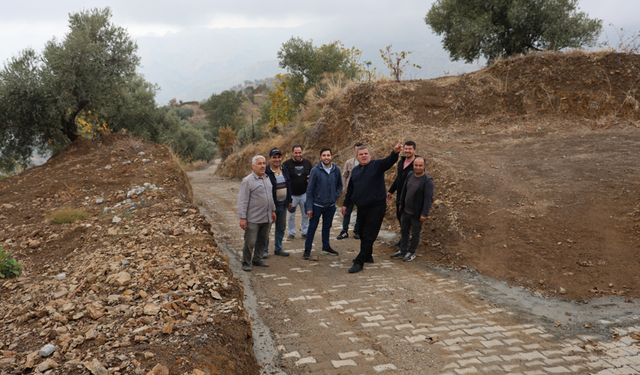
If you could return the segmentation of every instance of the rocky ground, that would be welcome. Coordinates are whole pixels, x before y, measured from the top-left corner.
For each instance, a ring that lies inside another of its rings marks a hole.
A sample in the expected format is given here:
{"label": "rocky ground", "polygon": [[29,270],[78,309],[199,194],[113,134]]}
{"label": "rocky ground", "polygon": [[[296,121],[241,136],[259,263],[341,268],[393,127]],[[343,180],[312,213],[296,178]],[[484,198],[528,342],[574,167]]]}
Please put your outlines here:
{"label": "rocky ground", "polygon": [[[190,185],[184,174],[174,162],[167,148],[121,135],[110,135],[93,142],[81,139],[43,165],[0,181],[0,245],[25,267],[21,276],[0,281],[0,374],[44,373],[49,374],[255,374],[258,368],[252,351],[251,324],[243,307],[243,290],[233,277],[226,258],[213,239],[210,225],[191,201]],[[83,209],[88,217],[70,224],[50,225],[51,212],[64,207]]]}

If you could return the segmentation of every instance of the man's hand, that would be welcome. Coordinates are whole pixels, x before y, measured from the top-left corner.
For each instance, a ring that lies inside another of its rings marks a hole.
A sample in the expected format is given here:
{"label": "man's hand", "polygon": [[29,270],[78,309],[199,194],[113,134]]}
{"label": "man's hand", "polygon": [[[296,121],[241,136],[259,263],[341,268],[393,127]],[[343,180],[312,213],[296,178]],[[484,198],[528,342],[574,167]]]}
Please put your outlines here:
{"label": "man's hand", "polygon": [[239,223],[239,227],[240,226],[242,230],[246,230],[247,226],[247,220],[241,218]]}
{"label": "man's hand", "polygon": [[387,200],[392,200],[393,196],[392,194],[393,193],[387,192]]}
{"label": "man's hand", "polygon": [[341,211],[342,216],[345,216],[346,214],[347,207],[346,206],[342,206]]}
{"label": "man's hand", "polygon": [[275,222],[277,218],[275,210],[274,212],[273,210],[271,215],[272,217],[272,221]]}
{"label": "man's hand", "polygon": [[293,207],[292,203],[291,202],[288,206],[288,211],[291,211]]}
{"label": "man's hand", "polygon": [[402,141],[400,141],[394,148],[394,152],[396,153],[400,153],[401,150],[402,152]]}
{"label": "man's hand", "polygon": [[423,222],[427,220],[427,217],[425,216],[420,216],[420,221]]}
{"label": "man's hand", "polygon": [[398,206],[398,211],[401,212],[402,212],[402,206]]}
{"label": "man's hand", "polygon": [[308,217],[311,219],[313,216],[313,211],[307,211]]}

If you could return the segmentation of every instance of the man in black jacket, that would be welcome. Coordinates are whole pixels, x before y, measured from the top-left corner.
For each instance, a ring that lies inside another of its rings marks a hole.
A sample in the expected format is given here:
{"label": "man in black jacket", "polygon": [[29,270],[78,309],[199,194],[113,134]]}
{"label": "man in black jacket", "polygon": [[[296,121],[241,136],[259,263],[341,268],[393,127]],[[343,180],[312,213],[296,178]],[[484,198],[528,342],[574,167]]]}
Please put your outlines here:
{"label": "man in black jacket", "polygon": [[[422,223],[427,219],[433,199],[434,189],[434,183],[432,178],[425,173],[425,160],[421,157],[416,157],[413,163],[413,172],[409,173],[405,181],[399,201],[398,211],[401,213],[401,237],[400,250],[391,256],[391,258],[403,258],[404,261],[411,261],[415,259],[415,253],[420,241],[420,235],[422,228]],[[411,239],[409,247],[409,233],[411,229]]]}
{"label": "man in black jacket", "polygon": [[342,216],[346,213],[347,208],[353,202],[358,208],[358,213],[360,242],[360,252],[354,260],[353,266],[349,269],[349,273],[356,273],[362,270],[364,263],[371,260],[373,244],[377,237],[386,211],[386,191],[384,177],[384,173],[394,165],[398,158],[398,154],[402,149],[402,141],[395,146],[395,148],[386,159],[371,160],[370,150],[364,146],[357,148],[357,158],[359,165],[354,168],[350,179],[342,209]]}
{"label": "man in black jacket", "polygon": [[287,168],[290,177],[292,200],[292,208],[287,215],[288,239],[292,241],[295,237],[296,229],[295,219],[296,213],[296,208],[299,207],[301,214],[301,232],[302,238],[306,238],[309,225],[309,219],[305,212],[306,193],[307,189],[310,172],[313,167],[311,161],[303,157],[303,147],[299,144],[295,144],[292,148],[293,157],[282,163],[283,166]]}
{"label": "man in black jacket", "polygon": [[[265,173],[270,179],[273,189],[273,197],[276,207],[275,236],[274,255],[289,256],[289,253],[283,250],[282,243],[286,226],[286,212],[292,210],[292,201],[290,179],[288,171],[286,167],[282,167],[281,163],[282,159],[282,152],[277,148],[272,148],[269,154],[269,163],[266,168]],[[269,239],[267,241],[264,252],[263,259],[268,258]]]}
{"label": "man in black jacket", "polygon": [[413,141],[407,141],[404,145],[403,150],[404,156],[400,158],[397,164],[397,174],[395,179],[388,191],[387,195],[387,199],[391,200],[394,193],[397,192],[396,199],[396,214],[399,224],[401,224],[401,214],[397,209],[404,184],[408,174],[414,170],[413,163],[417,156],[415,153],[416,151],[416,143]]}

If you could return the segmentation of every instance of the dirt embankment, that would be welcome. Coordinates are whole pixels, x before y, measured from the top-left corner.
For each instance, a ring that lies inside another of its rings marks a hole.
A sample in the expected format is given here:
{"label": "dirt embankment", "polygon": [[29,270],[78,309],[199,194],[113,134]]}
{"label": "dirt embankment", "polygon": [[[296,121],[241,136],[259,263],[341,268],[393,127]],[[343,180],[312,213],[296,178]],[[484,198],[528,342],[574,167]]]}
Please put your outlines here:
{"label": "dirt embankment", "polygon": [[[155,368],[155,373],[224,374],[256,374],[258,368],[252,349],[250,322],[242,306],[243,292],[229,269],[227,260],[212,237],[210,226],[192,202],[187,177],[176,165],[165,147],[119,135],[109,135],[92,142],[81,138],[46,163],[0,182],[0,244],[25,266],[22,276],[0,281],[0,374],[9,374],[51,369],[64,374],[109,373],[120,374],[145,374]],[[48,220],[52,212],[64,207],[85,210],[87,218],[71,224],[51,225]],[[48,343],[57,347],[51,356],[43,358],[37,352]]]}
{"label": "dirt embankment", "polygon": [[[317,161],[317,151],[324,146],[334,147],[334,162],[341,166],[352,154],[352,144],[360,140],[370,146],[377,157],[384,157],[398,140],[415,140],[418,145],[418,154],[427,158],[427,171],[436,181],[436,200],[430,217],[423,230],[421,260],[457,269],[468,267],[544,294],[579,300],[604,295],[640,296],[640,182],[640,164],[636,155],[640,147],[640,56],[627,54],[570,52],[535,54],[499,62],[491,67],[466,75],[429,80],[379,84],[352,84],[336,99],[325,104],[315,125],[303,133],[267,140],[242,150],[225,161],[219,168],[220,174],[237,178],[248,174],[251,157],[277,146],[288,152],[294,142],[305,144],[307,157]],[[389,204],[387,225],[397,229],[392,211],[396,208]],[[391,183],[395,173],[393,169],[387,172],[387,181]]]}

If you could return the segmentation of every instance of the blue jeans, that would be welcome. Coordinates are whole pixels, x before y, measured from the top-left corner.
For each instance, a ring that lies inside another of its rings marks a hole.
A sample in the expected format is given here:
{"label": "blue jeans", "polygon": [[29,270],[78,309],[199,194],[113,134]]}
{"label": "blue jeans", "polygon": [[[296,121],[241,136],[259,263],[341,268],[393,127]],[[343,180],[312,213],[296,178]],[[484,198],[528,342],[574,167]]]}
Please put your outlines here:
{"label": "blue jeans", "polygon": [[310,220],[309,226],[305,243],[305,249],[311,250],[315,233],[319,223],[320,217],[322,216],[323,223],[322,230],[322,248],[326,249],[330,248],[329,235],[330,237],[330,230],[336,209],[335,204],[328,207],[313,206],[313,212],[312,217]]}
{"label": "blue jeans", "polygon": [[[356,205],[352,204],[347,207],[344,217],[343,215],[343,226],[342,231],[344,232],[348,232],[352,212],[355,206]],[[358,221],[357,216],[353,231],[354,233],[358,233],[359,222]]]}
{"label": "blue jeans", "polygon": [[309,222],[309,218],[305,210],[306,194],[302,194],[304,195],[292,196],[293,212],[287,212],[288,230],[288,234],[294,236],[295,236],[296,232],[295,217],[298,210],[301,214],[301,234],[306,235],[308,230]]}
{"label": "blue jeans", "polygon": [[[280,252],[283,248],[282,244],[285,231],[286,227],[286,222],[287,212],[286,205],[276,205],[276,209],[275,211],[276,215],[275,228],[275,247],[274,252]],[[266,255],[268,252],[269,244],[269,240],[267,240],[264,252]]]}

